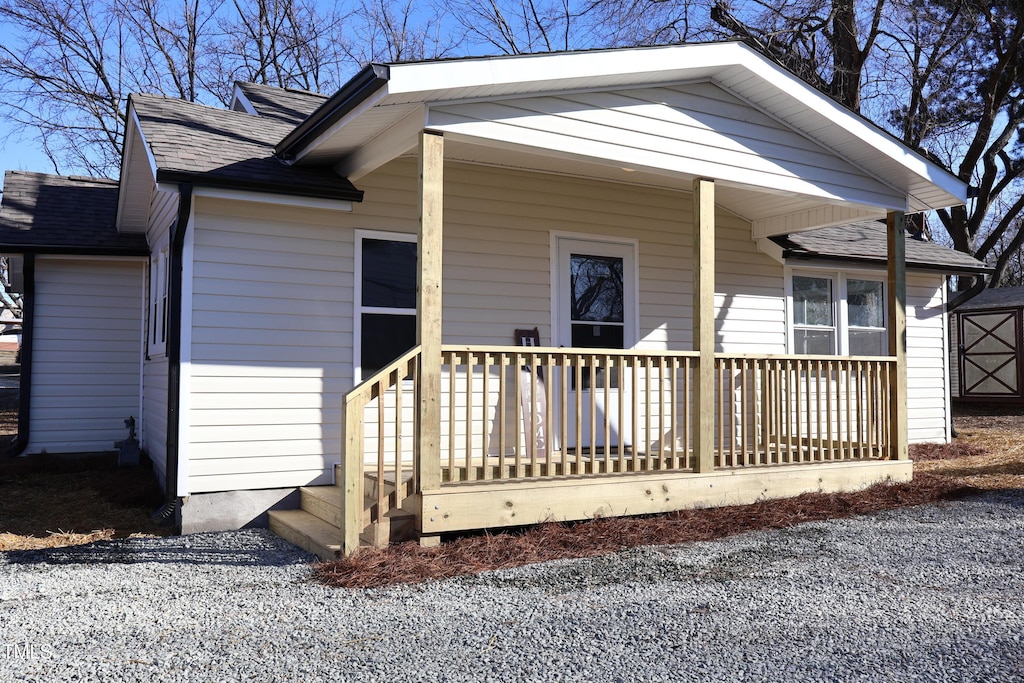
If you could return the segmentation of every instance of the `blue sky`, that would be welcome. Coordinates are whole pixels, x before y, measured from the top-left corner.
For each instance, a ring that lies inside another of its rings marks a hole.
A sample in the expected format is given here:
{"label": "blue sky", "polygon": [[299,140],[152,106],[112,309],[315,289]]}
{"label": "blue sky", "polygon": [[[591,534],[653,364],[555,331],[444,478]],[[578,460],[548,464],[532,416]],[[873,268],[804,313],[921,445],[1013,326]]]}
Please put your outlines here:
{"label": "blue sky", "polygon": [[[48,158],[40,150],[38,143],[30,140],[19,142],[12,138],[4,142],[0,142],[0,167],[4,170],[18,170],[48,172],[52,173],[54,169]],[[11,130],[7,122],[0,122],[0,138]]]}
{"label": "blue sky", "polygon": [[[54,172],[53,166],[41,149],[39,143],[30,139],[18,140],[18,134],[8,121],[0,119],[0,172],[7,170],[18,170],[48,172]],[[10,27],[3,22],[0,22],[0,43],[9,46],[12,42]],[[6,98],[8,93],[0,92],[0,97]]]}

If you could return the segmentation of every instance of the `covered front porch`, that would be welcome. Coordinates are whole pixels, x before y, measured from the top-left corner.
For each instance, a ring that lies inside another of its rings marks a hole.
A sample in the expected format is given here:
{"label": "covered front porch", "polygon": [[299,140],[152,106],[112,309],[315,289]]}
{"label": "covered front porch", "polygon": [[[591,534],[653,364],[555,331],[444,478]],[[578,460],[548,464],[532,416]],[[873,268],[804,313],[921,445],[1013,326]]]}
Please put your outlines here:
{"label": "covered front porch", "polygon": [[[741,45],[713,45],[396,65],[366,72],[278,147],[298,163],[328,163],[356,184],[396,162],[418,161],[417,182],[401,198],[416,203],[416,276],[414,348],[359,383],[343,398],[341,459],[328,506],[340,532],[337,552],[352,553],[363,543],[381,544],[410,530],[425,545],[455,531],[749,502],[811,491],[853,490],[886,480],[909,480],[906,343],[905,213],[961,203],[965,188],[960,181]],[[884,217],[886,272],[867,273],[876,285],[873,356],[851,356],[849,344],[836,342],[820,355],[795,355],[791,264],[773,237]],[[623,288],[635,281],[634,308],[645,310],[631,332],[629,315],[606,317],[578,335],[572,324],[595,319],[566,314],[565,262],[577,254],[621,262]],[[494,339],[523,340],[522,321],[543,328],[526,346],[494,345]],[[580,239],[623,247],[571,251]],[[530,288],[527,304],[517,302],[524,283]]]}
{"label": "covered front porch", "polygon": [[442,290],[444,137],[425,130],[420,141],[420,232],[418,236],[417,346],[352,390],[343,400],[344,453],[337,474],[342,553],[351,553],[362,543],[383,544],[413,530],[423,544],[438,541],[441,533],[600,516],[639,514],[713,505],[737,504],[813,491],[855,490],[884,480],[905,481],[912,476],[907,454],[903,212],[888,211],[887,356],[856,357],[715,353],[715,181],[699,177],[692,182],[694,247],[692,282],[693,349],[674,351],[638,351],[634,349],[451,345],[442,343]]}

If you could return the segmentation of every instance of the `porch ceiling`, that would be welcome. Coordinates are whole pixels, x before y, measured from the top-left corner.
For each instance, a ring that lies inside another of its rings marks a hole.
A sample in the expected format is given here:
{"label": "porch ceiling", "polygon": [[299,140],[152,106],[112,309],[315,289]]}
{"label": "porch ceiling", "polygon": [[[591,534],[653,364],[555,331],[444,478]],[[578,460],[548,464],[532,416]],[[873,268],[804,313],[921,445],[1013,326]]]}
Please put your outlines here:
{"label": "porch ceiling", "polygon": [[713,44],[413,63],[389,65],[370,88],[354,79],[350,108],[345,105],[345,88],[333,99],[334,109],[313,114],[302,139],[287,149],[299,164],[334,162],[338,172],[354,181],[394,157],[414,152],[419,132],[428,127],[446,134],[446,159],[674,189],[689,189],[695,176],[716,179],[718,205],[752,222],[755,238],[788,233],[884,214],[886,210],[926,210],[965,203],[966,186],[953,176],[740,43]]}
{"label": "porch ceiling", "polygon": [[[530,147],[507,140],[498,140],[446,132],[445,159],[451,161],[554,174],[672,190],[690,191],[693,181],[699,174],[676,169],[654,168],[616,159],[590,157],[577,153],[550,148]],[[860,219],[884,217],[886,208],[843,201],[837,198],[830,200],[791,191],[761,188],[719,177],[716,181],[716,205],[752,223],[754,238],[793,233]],[[337,171],[355,181],[386,160],[416,153],[416,133],[389,131],[376,139],[387,142],[390,151],[377,163],[368,160],[364,150],[359,150],[338,164]]]}

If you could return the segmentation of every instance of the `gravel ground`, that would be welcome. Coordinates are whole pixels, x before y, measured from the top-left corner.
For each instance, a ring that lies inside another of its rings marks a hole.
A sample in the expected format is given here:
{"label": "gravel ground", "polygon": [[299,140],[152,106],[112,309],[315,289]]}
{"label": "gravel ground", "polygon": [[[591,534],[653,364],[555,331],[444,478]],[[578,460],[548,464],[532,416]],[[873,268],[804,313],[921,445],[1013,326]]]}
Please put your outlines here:
{"label": "gravel ground", "polygon": [[1024,492],[1014,491],[854,518],[746,534],[719,541],[635,550],[597,559],[561,561],[416,586],[368,590],[329,589],[309,581],[309,557],[263,530],[104,542],[90,546],[0,554],[0,681],[543,681],[655,681],[812,680],[845,681],[1024,681]]}

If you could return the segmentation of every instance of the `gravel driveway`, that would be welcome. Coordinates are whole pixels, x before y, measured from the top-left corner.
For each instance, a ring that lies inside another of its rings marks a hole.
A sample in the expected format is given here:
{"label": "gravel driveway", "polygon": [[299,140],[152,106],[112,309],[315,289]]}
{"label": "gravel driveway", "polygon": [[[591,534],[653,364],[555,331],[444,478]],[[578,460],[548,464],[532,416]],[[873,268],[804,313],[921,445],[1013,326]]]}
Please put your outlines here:
{"label": "gravel driveway", "polygon": [[107,542],[81,548],[0,554],[0,680],[35,681],[542,681],[730,681],[734,680],[937,681],[1024,681],[1024,492],[1016,491],[856,518],[746,534],[719,541],[635,550],[597,559],[562,561],[423,585],[370,590],[329,589],[309,581],[308,556],[263,531]]}

